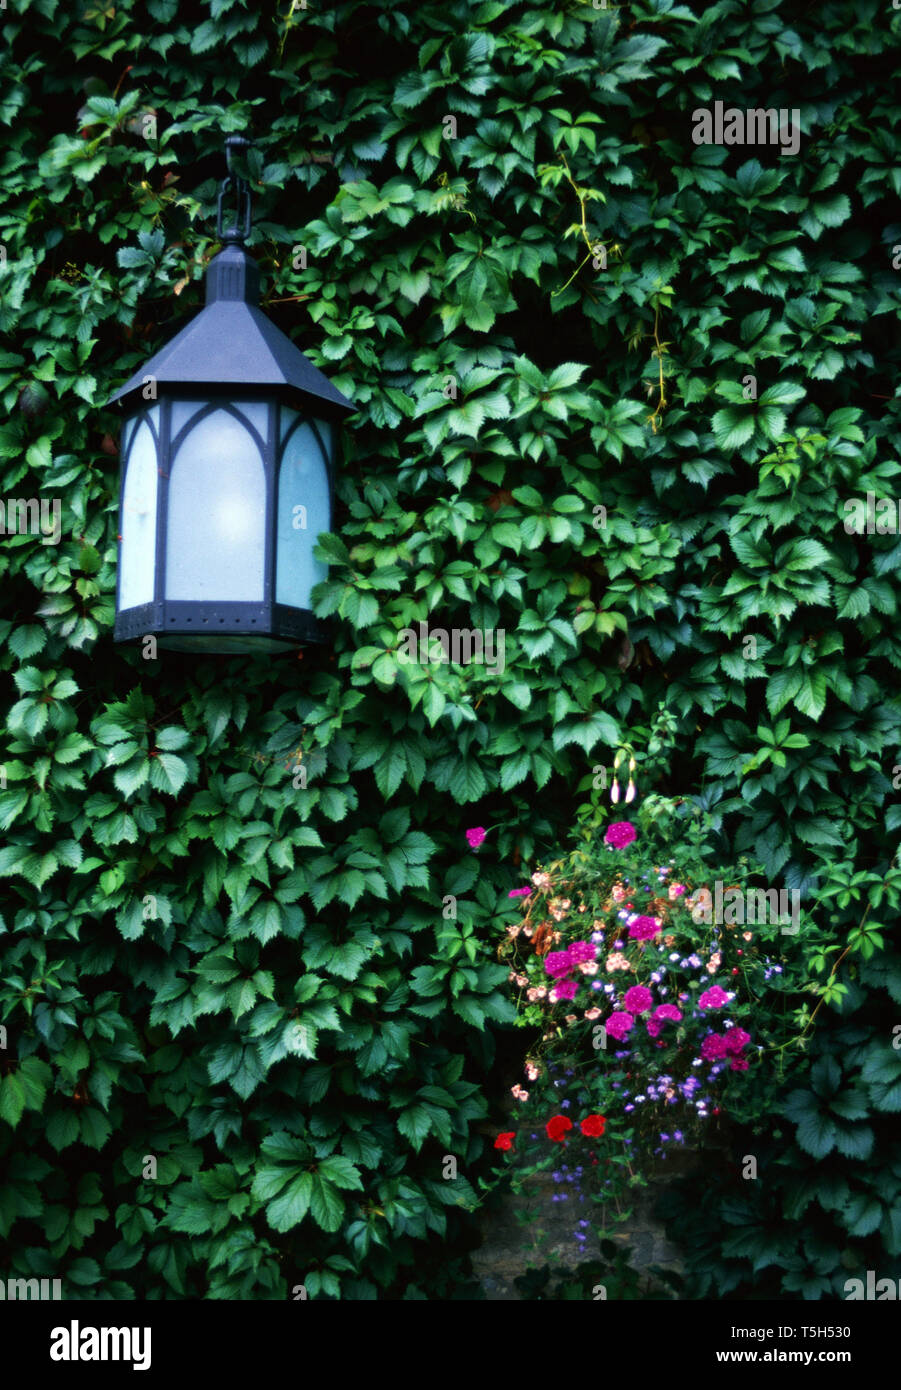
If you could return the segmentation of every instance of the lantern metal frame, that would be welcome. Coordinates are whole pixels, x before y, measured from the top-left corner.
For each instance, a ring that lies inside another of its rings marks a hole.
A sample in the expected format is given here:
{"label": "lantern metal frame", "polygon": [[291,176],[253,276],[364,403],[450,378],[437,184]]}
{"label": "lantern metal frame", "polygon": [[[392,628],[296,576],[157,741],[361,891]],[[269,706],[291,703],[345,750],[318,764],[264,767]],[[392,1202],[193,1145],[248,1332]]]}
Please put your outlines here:
{"label": "lantern metal frame", "polygon": [[[134,445],[144,421],[150,430],[156,451],[157,471],[153,600],[127,609],[121,609],[122,564],[118,565],[114,640],[127,643],[153,634],[162,645],[191,650],[218,650],[227,653],[294,649],[300,643],[326,641],[327,630],[311,611],[276,602],[279,481],[289,442],[298,429],[309,426],[324,462],[330,530],[332,518],[336,466],[340,449],[340,421],[355,408],[265,315],[258,305],[259,270],[242,243],[251,228],[249,185],[232,173],[231,152],[250,143],[233,135],[225,142],[229,176],[221,182],[217,204],[217,230],[225,247],[207,267],[205,308],[109,399],[127,413],[129,432],[122,454],[118,506],[124,529],[125,488]],[[170,473],[181,447],[202,420],[220,410],[238,419],[260,453],[265,489],[263,520],[263,589],[261,600],[177,600],[166,597]],[[197,408],[172,437],[172,407],[179,401],[196,401]],[[266,404],[266,439],[242,412],[243,404]],[[223,229],[223,202],[232,189],[236,194],[235,222]],[[143,389],[149,377],[155,383],[156,396],[148,399]],[[332,440],[324,440],[318,421],[332,426]],[[283,411],[288,409],[298,417],[283,430]]]}

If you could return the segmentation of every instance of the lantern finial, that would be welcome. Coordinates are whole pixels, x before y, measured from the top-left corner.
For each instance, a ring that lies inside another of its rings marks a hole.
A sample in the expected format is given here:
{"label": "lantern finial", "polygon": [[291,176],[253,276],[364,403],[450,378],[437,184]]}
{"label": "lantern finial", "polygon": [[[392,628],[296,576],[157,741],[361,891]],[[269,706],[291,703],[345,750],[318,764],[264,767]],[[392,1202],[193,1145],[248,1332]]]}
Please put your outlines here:
{"label": "lantern finial", "polygon": [[[225,146],[227,177],[221,182],[217,202],[217,235],[225,245],[243,245],[251,232],[251,206],[250,189],[247,180],[234,173],[232,163],[234,154],[241,154],[253,145],[253,141],[241,135],[232,134],[226,137]],[[223,227],[223,210],[225,198],[230,191],[235,194],[235,220],[227,227]]]}

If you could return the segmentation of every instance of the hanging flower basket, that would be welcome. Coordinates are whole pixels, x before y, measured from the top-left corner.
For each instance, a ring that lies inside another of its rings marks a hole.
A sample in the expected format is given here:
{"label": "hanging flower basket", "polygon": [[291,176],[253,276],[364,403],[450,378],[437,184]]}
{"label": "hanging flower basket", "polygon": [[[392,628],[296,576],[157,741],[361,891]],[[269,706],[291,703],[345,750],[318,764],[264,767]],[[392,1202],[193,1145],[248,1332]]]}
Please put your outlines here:
{"label": "hanging flower basket", "polygon": [[[785,992],[796,987],[793,971],[803,954],[787,944],[803,939],[796,901],[788,913],[784,896],[747,886],[748,866],[712,869],[701,857],[697,843],[665,843],[653,824],[645,832],[628,820],[608,824],[592,843],[535,871],[526,890],[517,894],[521,917],[503,924],[498,956],[508,964],[520,1025],[533,1035],[524,1057],[523,1082],[513,1087],[517,1124],[497,1139],[518,1181],[554,1164],[556,1174],[579,1172],[577,1197],[600,1203],[602,1224],[628,1216],[629,1188],[645,1185],[651,1172],[676,1151],[698,1147],[722,1116],[747,1118],[765,1113],[767,1097],[782,1077],[795,1029],[785,1013]],[[590,1224],[580,1212],[583,1240]]]}

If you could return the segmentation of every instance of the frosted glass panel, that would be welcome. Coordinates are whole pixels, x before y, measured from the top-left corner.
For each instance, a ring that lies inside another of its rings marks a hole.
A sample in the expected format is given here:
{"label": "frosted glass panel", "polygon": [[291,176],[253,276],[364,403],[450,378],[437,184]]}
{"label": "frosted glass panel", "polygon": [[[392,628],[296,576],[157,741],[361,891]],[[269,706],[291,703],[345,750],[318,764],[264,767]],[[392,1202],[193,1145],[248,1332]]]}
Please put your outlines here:
{"label": "frosted glass panel", "polygon": [[[211,403],[207,400],[177,400],[172,402],[171,413],[170,438],[174,441],[182,430],[197,412]],[[234,401],[229,403],[242,414],[258,432],[264,445],[268,434],[268,402]]]}
{"label": "frosted glass panel", "polygon": [[[120,531],[122,538],[119,555],[119,606],[122,610],[151,602],[154,597],[154,576],[156,545],[157,486],[158,480],[156,448],[151,430],[145,419],[137,429],[127,464],[123,493]],[[150,414],[157,424],[158,406]]]}
{"label": "frosted glass panel", "polygon": [[224,409],[218,409],[195,426],[178,450],[170,469],[165,597],[171,600],[263,601],[264,580],[265,474],[259,450],[245,427]]}
{"label": "frosted glass panel", "polygon": [[194,400],[188,401],[176,400],[171,403],[170,426],[170,440],[174,441],[192,417],[209,402],[204,400]]}
{"label": "frosted glass panel", "polygon": [[333,424],[323,421],[315,421],[326,452],[327,457],[331,459],[333,455]]}
{"label": "frosted glass panel", "polygon": [[233,404],[257,431],[264,445],[268,435],[268,415],[269,407],[267,402],[250,402],[234,401]]}
{"label": "frosted glass panel", "polygon": [[309,424],[302,424],[291,436],[284,451],[279,476],[277,517],[276,602],[300,608],[310,609],[310,593],[313,585],[327,578],[327,565],[313,559],[312,551],[319,533],[330,529],[329,493],[326,465],[317,440]]}

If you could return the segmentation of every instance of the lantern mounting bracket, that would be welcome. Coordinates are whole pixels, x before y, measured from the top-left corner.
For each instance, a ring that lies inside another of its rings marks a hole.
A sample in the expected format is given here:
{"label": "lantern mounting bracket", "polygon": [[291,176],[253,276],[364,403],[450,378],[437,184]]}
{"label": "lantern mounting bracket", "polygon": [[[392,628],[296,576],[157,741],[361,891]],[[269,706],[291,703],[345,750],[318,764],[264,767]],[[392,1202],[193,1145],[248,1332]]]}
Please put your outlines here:
{"label": "lantern mounting bracket", "polygon": [[[242,153],[255,143],[242,135],[228,135],[225,141],[227,175],[220,185],[217,201],[217,237],[227,245],[243,245],[251,234],[251,200],[249,182],[233,172],[233,156],[237,153]],[[228,227],[224,227],[224,204],[228,193],[233,193],[235,198],[235,211],[234,220]]]}

